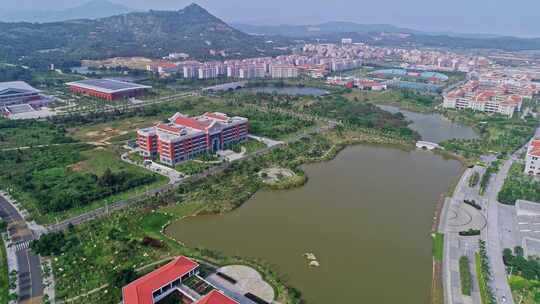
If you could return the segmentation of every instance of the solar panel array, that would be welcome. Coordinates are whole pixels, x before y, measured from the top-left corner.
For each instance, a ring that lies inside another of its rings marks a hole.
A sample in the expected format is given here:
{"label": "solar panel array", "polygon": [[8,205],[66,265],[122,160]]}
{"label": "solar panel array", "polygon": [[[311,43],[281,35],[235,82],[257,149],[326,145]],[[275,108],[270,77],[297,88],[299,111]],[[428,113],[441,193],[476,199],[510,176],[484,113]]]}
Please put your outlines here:
{"label": "solar panel array", "polygon": [[133,88],[138,88],[141,86],[140,85],[132,83],[115,81],[114,80],[102,79],[91,79],[87,80],[83,80],[76,83],[93,86],[106,89],[109,90],[119,90]]}

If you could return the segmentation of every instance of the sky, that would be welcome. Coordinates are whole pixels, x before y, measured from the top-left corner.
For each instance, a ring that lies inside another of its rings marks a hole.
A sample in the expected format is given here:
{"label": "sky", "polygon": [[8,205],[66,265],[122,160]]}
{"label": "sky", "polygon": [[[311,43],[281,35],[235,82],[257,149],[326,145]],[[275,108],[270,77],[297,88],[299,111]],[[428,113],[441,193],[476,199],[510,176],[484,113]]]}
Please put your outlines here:
{"label": "sky", "polygon": [[[532,37],[540,37],[540,0],[194,0],[110,0],[116,3],[123,4],[132,8],[143,10],[152,9],[180,9],[194,1],[225,21],[257,24],[311,24],[329,21],[350,21],[367,24],[388,24],[426,31],[445,31],[465,33],[483,33]],[[42,9],[63,9],[81,4],[89,0],[2,0],[2,9],[15,10]]]}

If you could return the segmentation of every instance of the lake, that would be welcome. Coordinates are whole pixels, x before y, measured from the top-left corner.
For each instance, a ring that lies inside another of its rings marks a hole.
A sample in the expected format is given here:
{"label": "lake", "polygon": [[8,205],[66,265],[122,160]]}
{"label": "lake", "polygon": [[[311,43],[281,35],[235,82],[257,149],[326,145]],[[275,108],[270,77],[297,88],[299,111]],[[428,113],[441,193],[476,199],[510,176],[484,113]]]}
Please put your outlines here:
{"label": "lake", "polygon": [[[416,304],[428,303],[431,283],[431,247],[430,230],[436,204],[440,197],[459,176],[462,168],[459,162],[422,150],[409,151],[379,146],[358,145],[346,148],[333,161],[303,166],[309,178],[308,184],[300,188],[286,191],[259,191],[239,209],[224,215],[192,217],[174,223],[165,230],[170,235],[192,246],[200,246],[220,250],[227,254],[262,258],[275,265],[281,273],[287,276],[291,285],[301,290],[308,303],[315,304],[341,303]],[[307,252],[313,252],[321,264],[320,268],[309,268],[303,254]]]}
{"label": "lake", "polygon": [[406,118],[413,122],[408,126],[412,129],[416,131],[421,135],[423,140],[431,142],[437,143],[454,138],[463,139],[474,139],[479,137],[471,127],[456,123],[449,120],[442,115],[437,113],[420,113],[404,110],[394,106],[382,105],[378,105],[378,107],[386,111],[393,113],[401,112]]}

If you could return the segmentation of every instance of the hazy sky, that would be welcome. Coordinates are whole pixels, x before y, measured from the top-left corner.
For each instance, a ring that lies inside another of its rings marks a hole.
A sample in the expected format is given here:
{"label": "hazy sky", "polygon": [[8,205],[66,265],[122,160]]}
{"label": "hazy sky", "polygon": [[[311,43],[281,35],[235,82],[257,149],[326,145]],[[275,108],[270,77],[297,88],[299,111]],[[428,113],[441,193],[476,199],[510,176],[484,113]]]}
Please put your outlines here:
{"label": "hazy sky", "polygon": [[[110,0],[137,9],[179,9],[192,2],[197,2],[214,14],[226,21],[266,24],[276,23],[299,24],[314,23],[326,21],[353,21],[361,23],[385,23],[422,30],[435,31],[448,31],[472,33],[489,33],[540,37],[540,0],[195,0]],[[0,0],[5,9],[61,9],[77,5],[89,0]]]}

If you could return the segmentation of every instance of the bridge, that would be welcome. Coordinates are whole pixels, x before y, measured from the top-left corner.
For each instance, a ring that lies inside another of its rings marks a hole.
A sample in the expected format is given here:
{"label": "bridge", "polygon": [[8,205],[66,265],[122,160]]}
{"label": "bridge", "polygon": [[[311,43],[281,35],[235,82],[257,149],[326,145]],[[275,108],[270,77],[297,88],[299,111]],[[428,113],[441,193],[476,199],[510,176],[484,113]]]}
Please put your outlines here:
{"label": "bridge", "polygon": [[201,90],[209,92],[230,91],[237,90],[246,87],[247,83],[247,81],[241,81],[237,82],[234,82],[208,87]]}
{"label": "bridge", "polygon": [[442,149],[442,147],[436,143],[429,142],[425,141],[417,141],[416,143],[416,147],[420,149],[434,150],[435,149]]}

